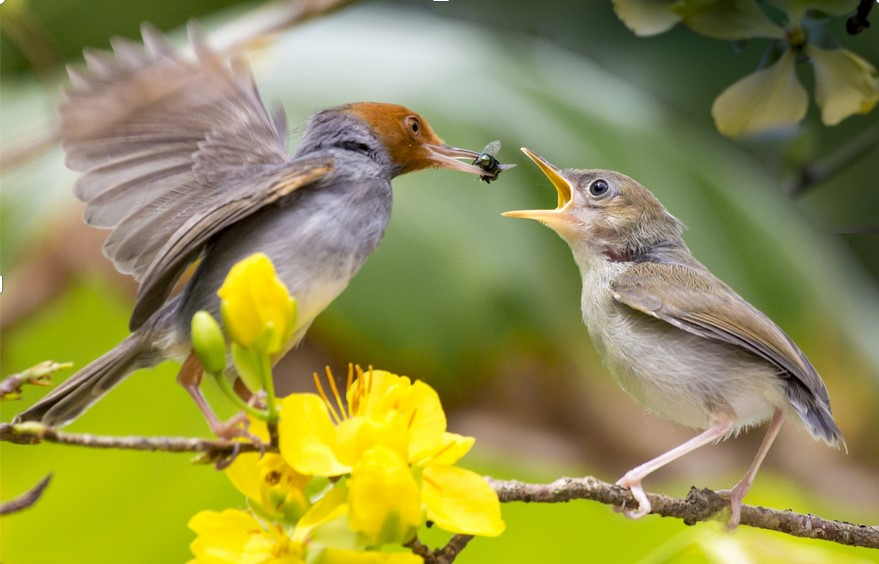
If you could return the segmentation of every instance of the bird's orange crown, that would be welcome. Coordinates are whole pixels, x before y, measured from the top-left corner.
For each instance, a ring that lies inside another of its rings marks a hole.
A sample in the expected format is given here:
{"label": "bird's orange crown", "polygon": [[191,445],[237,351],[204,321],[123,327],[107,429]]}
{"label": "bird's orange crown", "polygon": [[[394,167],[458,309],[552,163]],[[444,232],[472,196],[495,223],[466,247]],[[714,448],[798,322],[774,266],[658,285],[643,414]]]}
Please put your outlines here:
{"label": "bird's orange crown", "polygon": [[346,111],[368,125],[372,131],[384,145],[392,162],[400,167],[400,174],[430,168],[446,168],[475,174],[484,175],[485,171],[474,165],[456,160],[457,159],[475,159],[480,153],[448,146],[441,138],[436,135],[425,119],[416,112],[400,105],[374,102],[357,102],[347,106]]}

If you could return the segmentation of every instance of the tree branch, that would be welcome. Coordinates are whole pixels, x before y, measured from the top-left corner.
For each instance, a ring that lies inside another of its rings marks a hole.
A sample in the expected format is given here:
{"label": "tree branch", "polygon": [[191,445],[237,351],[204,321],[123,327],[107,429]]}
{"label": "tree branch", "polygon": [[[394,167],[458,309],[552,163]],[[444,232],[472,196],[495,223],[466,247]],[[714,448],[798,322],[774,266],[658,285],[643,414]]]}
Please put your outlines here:
{"label": "tree branch", "polygon": [[247,452],[265,452],[269,450],[263,446],[249,442],[208,439],[169,437],[141,437],[137,436],[117,437],[63,432],[39,423],[28,422],[19,424],[0,423],[0,440],[16,444],[31,445],[47,442],[92,448],[148,451],[181,452],[194,452],[203,454],[196,460],[201,463],[214,463],[221,468],[226,466],[239,454]]}
{"label": "tree branch", "polygon": [[803,164],[792,179],[788,181],[783,190],[788,194],[797,197],[816,187],[833,176],[847,170],[855,163],[866,156],[874,150],[879,142],[879,126],[875,125],[866,129],[833,151],[810,163]]}
{"label": "tree branch", "polygon": [[416,537],[405,545],[411,549],[414,554],[421,556],[424,560],[424,564],[451,564],[472,539],[474,535],[459,534],[455,534],[448,542],[445,546],[434,550],[425,545]]}
{"label": "tree branch", "polygon": [[[748,505],[742,505],[740,524],[785,533],[793,536],[823,540],[859,547],[879,548],[879,527],[829,520],[817,516]],[[549,503],[566,502],[577,499],[587,499],[616,506],[637,504],[628,489],[601,481],[592,477],[579,478],[561,478],[549,484],[530,484],[517,481],[504,481],[487,478],[488,483],[497,491],[501,503],[515,501]],[[685,499],[674,498],[659,494],[647,494],[652,504],[652,514],[682,519],[685,524],[691,525],[710,518],[729,507],[728,501],[709,489],[698,490],[693,486]]]}
{"label": "tree branch", "polygon": [[[219,468],[227,464],[237,455],[245,452],[278,451],[248,442],[190,438],[158,437],[113,437],[63,432],[37,423],[9,424],[0,422],[0,440],[17,444],[37,444],[43,441],[91,448],[203,453],[198,462],[218,464]],[[830,541],[846,545],[879,549],[879,526],[869,526],[825,519],[818,516],[743,504],[740,524],[785,533],[792,536]],[[628,489],[601,481],[593,477],[577,478],[561,478],[549,484],[533,484],[516,481],[504,481],[486,477],[487,481],[497,493],[501,502],[561,503],[579,499],[587,499],[614,506],[630,505],[636,503]],[[687,526],[712,518],[729,507],[728,501],[709,489],[699,489],[692,487],[686,498],[681,499],[658,494],[647,494],[651,502],[653,514],[681,519]],[[432,551],[415,538],[409,547],[425,558],[427,563],[442,564],[451,563],[471,539],[469,535],[455,535],[446,546]]]}
{"label": "tree branch", "polygon": [[46,386],[50,385],[51,376],[54,372],[72,367],[72,363],[58,363],[51,361],[45,361],[39,364],[19,373],[13,374],[0,381],[0,399],[17,399],[22,394],[22,386],[26,384],[40,386]]}

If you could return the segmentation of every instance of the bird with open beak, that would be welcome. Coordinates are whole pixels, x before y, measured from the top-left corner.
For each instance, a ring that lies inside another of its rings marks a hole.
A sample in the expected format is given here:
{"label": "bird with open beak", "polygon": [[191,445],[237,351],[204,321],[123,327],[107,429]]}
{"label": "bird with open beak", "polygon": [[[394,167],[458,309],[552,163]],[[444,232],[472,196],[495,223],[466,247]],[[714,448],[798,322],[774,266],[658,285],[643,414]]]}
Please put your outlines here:
{"label": "bird with open beak", "polygon": [[639,507],[624,509],[626,515],[636,519],[649,513],[652,507],[640,483],[657,469],[702,446],[720,441],[747,428],[770,421],[766,436],[745,476],[732,489],[720,493],[731,500],[730,529],[739,524],[742,501],[784,420],[791,415],[800,420],[812,436],[834,447],[845,443],[832,415],[827,389],[810,361],[779,327],[730,288],[693,257],[682,238],[683,225],[645,187],[621,173],[605,170],[560,169],[528,149],[523,149],[555,186],[559,201],[556,209],[505,212],[505,216],[538,220],[555,231],[568,243],[582,275],[582,316],[592,340],[614,378],[627,393],[653,413],[702,432],[691,440],[627,472],[616,484],[630,488]]}
{"label": "bird with open beak", "polygon": [[[190,323],[194,313],[204,309],[220,319],[218,289],[234,264],[259,251],[271,258],[278,276],[298,302],[297,324],[284,352],[297,345],[316,316],[341,293],[379,243],[390,218],[392,203],[391,180],[399,175],[431,168],[446,168],[493,179],[507,166],[480,167],[459,159],[476,160],[480,152],[448,147],[420,114],[399,105],[369,102],[350,103],[318,111],[310,117],[298,150],[290,157],[286,147],[287,132],[283,113],[270,114],[262,102],[247,63],[237,56],[228,61],[208,47],[195,28],[189,29],[195,60],[180,55],[153,28],[143,27],[144,45],[114,39],[112,53],[86,52],[86,68],[70,68],[71,81],[60,109],[62,142],[69,168],[82,173],[74,192],[86,204],[84,219],[91,226],[112,229],[103,250],[120,272],[133,276],[140,284],[130,323],[132,334],[17,417],[16,421],[38,421],[55,426],[71,421],[135,369],[154,366],[167,359],[186,360],[179,379],[196,400],[216,434],[228,436],[234,428],[217,420],[199,392],[200,368],[191,348]],[[187,267],[199,258],[200,262],[181,292],[170,298],[173,288]]]}

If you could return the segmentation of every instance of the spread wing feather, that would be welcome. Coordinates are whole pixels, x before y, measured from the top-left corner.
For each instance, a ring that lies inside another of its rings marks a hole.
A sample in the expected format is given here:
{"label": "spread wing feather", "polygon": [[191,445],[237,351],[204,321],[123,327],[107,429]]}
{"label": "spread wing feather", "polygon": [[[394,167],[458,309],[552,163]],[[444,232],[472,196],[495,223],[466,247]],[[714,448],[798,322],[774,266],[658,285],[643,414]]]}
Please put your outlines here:
{"label": "spread wing feather", "polygon": [[259,96],[251,73],[245,61],[233,56],[231,63],[210,49],[194,27],[189,30],[195,58],[190,60],[178,52],[152,27],[143,26],[144,45],[121,39],[112,40],[113,52],[86,51],[84,67],[69,69],[71,83],[64,91],[64,101],[60,108],[62,141],[69,167],[82,173],[74,192],[86,205],[84,219],[92,226],[114,229],[104,245],[105,253],[120,271],[141,282],[160,251],[189,218],[206,213],[206,208],[215,203],[219,192],[239,189],[231,179],[258,177],[268,168],[276,168],[288,159],[283,118],[270,116]]}

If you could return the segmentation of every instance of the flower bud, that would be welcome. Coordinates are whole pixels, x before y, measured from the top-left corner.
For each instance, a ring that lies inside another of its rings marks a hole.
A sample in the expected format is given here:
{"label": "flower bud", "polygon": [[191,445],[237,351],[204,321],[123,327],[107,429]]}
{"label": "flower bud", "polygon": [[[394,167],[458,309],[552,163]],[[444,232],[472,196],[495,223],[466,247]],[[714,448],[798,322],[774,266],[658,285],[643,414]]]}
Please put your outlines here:
{"label": "flower bud", "polygon": [[[232,340],[242,347],[271,355],[283,351],[295,329],[296,304],[284,284],[278,279],[272,261],[264,253],[257,253],[244,259],[233,266],[218,293],[221,300],[221,310],[224,322]],[[267,328],[273,329],[267,334]]]}
{"label": "flower bud", "polygon": [[226,367],[226,345],[224,337],[219,325],[212,315],[206,311],[202,310],[195,313],[191,323],[191,336],[194,350],[207,373],[214,374],[222,373]]}

